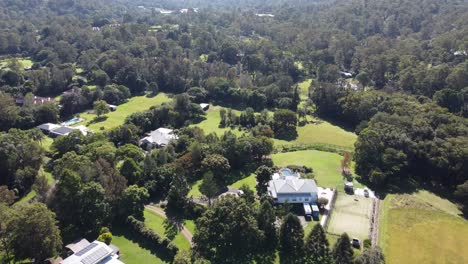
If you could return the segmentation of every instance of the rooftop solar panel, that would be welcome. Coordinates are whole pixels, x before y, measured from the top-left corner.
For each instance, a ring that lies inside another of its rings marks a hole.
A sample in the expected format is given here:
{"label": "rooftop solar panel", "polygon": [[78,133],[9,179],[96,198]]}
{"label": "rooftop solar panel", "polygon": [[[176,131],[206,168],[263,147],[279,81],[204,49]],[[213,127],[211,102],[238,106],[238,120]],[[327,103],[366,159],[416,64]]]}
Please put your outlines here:
{"label": "rooftop solar panel", "polygon": [[85,264],[94,264],[96,263],[107,256],[110,253],[104,248],[99,248],[81,260],[82,263]]}

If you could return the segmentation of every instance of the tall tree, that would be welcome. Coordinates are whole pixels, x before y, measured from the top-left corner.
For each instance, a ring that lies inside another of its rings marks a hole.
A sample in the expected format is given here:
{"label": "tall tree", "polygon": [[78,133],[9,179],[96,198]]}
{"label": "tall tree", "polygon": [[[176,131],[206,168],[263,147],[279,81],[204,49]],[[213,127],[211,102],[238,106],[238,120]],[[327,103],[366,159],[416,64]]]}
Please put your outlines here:
{"label": "tall tree", "polygon": [[263,165],[259,167],[258,167],[255,173],[256,174],[257,186],[257,194],[260,196],[265,195],[267,191],[268,183],[271,179],[273,172],[272,168],[271,168],[267,166]]}
{"label": "tall tree", "polygon": [[280,246],[279,251],[280,259],[280,263],[289,264],[295,264],[304,263],[304,231],[299,219],[294,214],[290,213],[284,217],[280,230],[279,244]]}
{"label": "tall tree", "polygon": [[273,263],[276,257],[275,253],[278,245],[278,231],[276,225],[276,218],[274,210],[272,206],[268,201],[264,201],[261,205],[260,210],[257,217],[258,226],[260,230],[264,232],[264,239],[260,241],[259,254],[255,260],[258,264],[265,263],[263,264]]}
{"label": "tall tree", "polygon": [[139,219],[143,219],[144,206],[147,201],[149,197],[149,194],[146,188],[142,187],[138,187],[137,185],[132,185],[127,187],[122,194],[118,208],[121,221],[126,221],[127,217],[131,215]]}
{"label": "tall tree", "polygon": [[106,102],[102,100],[99,100],[94,102],[94,110],[97,116],[100,117],[102,115],[106,114],[110,111],[109,108],[109,107]]}
{"label": "tall tree", "polygon": [[328,264],[332,263],[331,253],[329,247],[329,243],[324,230],[321,224],[316,224],[312,230],[307,237],[305,246],[306,258],[306,264]]}
{"label": "tall tree", "polygon": [[209,171],[210,172],[206,172],[203,178],[202,183],[200,186],[200,192],[208,198],[209,205],[211,205],[211,199],[217,195],[220,191],[220,189],[215,180],[214,181],[213,173]]}
{"label": "tall tree", "polygon": [[352,264],[353,262],[353,255],[354,253],[352,248],[351,245],[350,239],[347,233],[343,233],[338,240],[335,245],[332,252],[333,259],[335,264]]}
{"label": "tall tree", "polygon": [[32,259],[36,262],[40,262],[46,259],[46,258],[56,256],[62,248],[62,242],[59,229],[55,218],[55,214],[48,209],[44,204],[38,203],[34,203],[26,206],[19,210],[11,222],[13,238],[12,239],[12,246],[14,258],[18,261],[28,259]]}
{"label": "tall tree", "polygon": [[242,199],[228,195],[217,200],[196,222],[197,228],[193,239],[195,244],[195,249],[198,254],[214,263],[251,263],[257,253],[258,243],[263,238],[263,232],[259,230],[255,215],[254,208],[249,205]]}
{"label": "tall tree", "polygon": [[167,203],[168,210],[175,212],[183,212],[187,206],[188,202],[187,196],[190,189],[183,173],[180,172],[176,174],[171,183],[171,186],[167,197],[168,205]]}

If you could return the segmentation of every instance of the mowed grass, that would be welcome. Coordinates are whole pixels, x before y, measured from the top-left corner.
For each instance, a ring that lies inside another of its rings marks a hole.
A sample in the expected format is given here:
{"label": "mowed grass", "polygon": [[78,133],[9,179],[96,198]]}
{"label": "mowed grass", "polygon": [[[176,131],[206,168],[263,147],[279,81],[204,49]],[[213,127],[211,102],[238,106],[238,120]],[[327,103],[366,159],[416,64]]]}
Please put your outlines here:
{"label": "mowed grass", "polygon": [[334,208],[331,214],[331,217],[327,232],[332,234],[339,235],[345,232],[352,238],[359,238],[361,241],[370,237],[370,221],[372,214],[373,199],[367,198],[361,196],[349,195],[339,191]]}
{"label": "mowed grass", "polygon": [[125,263],[128,264],[153,263],[158,264],[166,263],[170,263],[162,260],[148,250],[144,248],[142,248],[139,244],[134,241],[130,240],[122,235],[117,235],[113,234],[112,244],[116,245],[120,250],[120,260]]}
{"label": "mowed grass", "polygon": [[199,188],[202,183],[202,179],[200,179],[192,184],[191,188],[187,196],[190,197],[201,197],[203,196],[201,192],[200,193]]}
{"label": "mowed grass", "polygon": [[380,243],[383,249],[388,263],[468,263],[468,252],[465,247],[468,245],[468,222],[464,219],[455,215],[454,206],[453,204],[446,207],[447,201],[427,192],[422,192],[411,195],[407,194],[401,195],[388,195],[385,199],[380,222]]}
{"label": "mowed grass", "polygon": [[234,184],[229,185],[229,187],[239,189],[241,186],[246,185],[252,190],[255,191],[256,189],[256,175],[253,173],[248,176],[233,183]]}
{"label": "mowed grass", "polygon": [[[35,63],[29,58],[16,58],[17,62],[22,65],[23,68],[30,67]],[[5,67],[9,65],[14,59],[12,58],[10,59],[5,59],[0,61],[0,67]]]}
{"label": "mowed grass", "polygon": [[170,102],[171,100],[166,94],[161,93],[154,97],[138,96],[130,98],[127,102],[118,106],[116,111],[107,113],[105,116],[106,117],[104,121],[96,122],[92,122],[97,116],[94,114],[90,114],[86,112],[80,114],[80,117],[85,119],[85,121],[77,124],[78,125],[84,124],[90,129],[95,131],[99,131],[102,127],[107,130],[118,126],[123,124],[127,116],[133,113],[141,111],[148,110],[150,107],[160,105],[165,102]]}
{"label": "mowed grass", "polygon": [[[145,209],[144,211],[145,223],[146,224],[148,228],[150,228],[162,237],[167,237],[166,230],[167,223],[166,225],[165,220],[165,219],[159,215],[149,210]],[[183,236],[181,232],[177,232],[179,233],[176,235],[172,241],[181,249],[184,250],[189,250],[190,248],[190,244],[188,240]]]}
{"label": "mowed grass", "polygon": [[[226,131],[230,131],[239,136],[243,134],[243,132],[238,130],[237,128],[233,129],[229,128],[219,128],[219,126],[221,119],[220,115],[220,111],[224,107],[211,105],[209,109],[205,112],[206,114],[205,119],[206,117],[206,119],[199,123],[190,125],[190,127],[197,127],[202,128],[206,135],[214,132],[215,133],[220,136],[224,134]],[[240,115],[240,112],[236,110],[232,110],[236,115]],[[225,108],[227,113],[228,108]]]}
{"label": "mowed grass", "polygon": [[283,145],[304,144],[328,144],[340,146],[348,148],[353,148],[355,143],[357,139],[357,135],[351,132],[346,131],[338,126],[336,126],[322,120],[319,124],[307,124],[301,127],[299,125],[297,128],[298,136],[295,140],[289,141],[274,139],[275,146]]}
{"label": "mowed grass", "polygon": [[[299,151],[275,154],[271,156],[275,166],[284,167],[290,165],[297,165],[311,167],[313,169],[318,186],[331,188],[342,187],[344,182],[343,178],[340,171],[340,161],[344,158],[338,154],[314,150],[307,150],[303,151]],[[362,187],[362,185],[355,181],[355,187]]]}

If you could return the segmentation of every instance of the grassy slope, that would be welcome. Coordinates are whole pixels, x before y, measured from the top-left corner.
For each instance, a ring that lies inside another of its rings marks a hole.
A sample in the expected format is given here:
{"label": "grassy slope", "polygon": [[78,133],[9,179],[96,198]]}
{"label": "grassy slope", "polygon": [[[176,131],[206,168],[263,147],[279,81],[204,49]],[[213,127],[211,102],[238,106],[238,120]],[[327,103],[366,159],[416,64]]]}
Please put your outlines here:
{"label": "grassy slope", "polygon": [[[338,154],[314,150],[308,150],[304,151],[299,151],[272,155],[272,159],[275,165],[279,166],[298,165],[312,167],[317,181],[318,185],[322,187],[341,187],[344,181],[340,171],[340,161],[343,157]],[[359,183],[355,182],[355,187],[361,187]]]}
{"label": "grassy slope", "polygon": [[294,141],[289,141],[274,139],[275,145],[304,144],[312,144],[316,143],[336,145],[346,147],[353,147],[355,142],[357,138],[356,134],[347,131],[337,126],[336,126],[324,121],[319,124],[308,124],[302,127],[297,127],[298,136]]}
{"label": "grassy slope", "polygon": [[191,187],[191,189],[189,193],[188,192],[188,197],[201,197],[202,195],[200,191],[199,192],[199,188],[202,182],[201,178],[200,180],[196,181]]}
{"label": "grassy slope", "polygon": [[[192,127],[196,126],[202,128],[204,130],[205,134],[208,134],[214,132],[218,135],[222,135],[227,131],[231,131],[235,134],[237,135],[241,135],[243,133],[237,129],[225,128],[220,128],[218,127],[220,123],[221,119],[220,115],[220,111],[223,107],[219,106],[215,106],[211,105],[209,109],[209,110],[206,111],[206,119],[200,123],[191,125],[191,127]],[[238,115],[240,114],[240,112],[236,110],[232,111]],[[227,108],[225,108],[226,110],[227,112]]]}
{"label": "grassy slope", "polygon": [[[158,234],[163,237],[166,237],[166,234],[165,219],[162,217],[153,212],[146,209],[145,208],[144,214],[145,220],[145,224],[150,228],[156,232]],[[190,248],[190,244],[180,232],[174,237],[173,241],[179,248],[185,250],[189,250]]]}
{"label": "grassy slope", "polygon": [[380,243],[386,255],[387,263],[468,263],[468,252],[465,247],[468,243],[468,222],[457,215],[459,213],[455,206],[448,201],[427,192],[421,192],[411,195],[388,195],[384,202],[383,213],[380,228]]}
{"label": "grassy slope", "polygon": [[98,131],[102,126],[106,129],[110,129],[118,126],[124,123],[126,117],[133,113],[141,111],[148,110],[150,107],[162,104],[162,103],[172,101],[165,93],[161,93],[154,97],[138,96],[129,99],[126,103],[119,105],[116,111],[107,113],[106,116],[107,118],[103,121],[95,123],[90,123],[97,115],[85,113],[80,114],[80,117],[85,119],[86,121],[76,124],[79,125],[86,124],[91,130]]}
{"label": "grassy slope", "polygon": [[149,250],[143,248],[135,242],[126,238],[125,236],[121,235],[113,235],[112,243],[119,247],[121,254],[121,261],[127,264],[153,263],[158,264],[167,263],[151,253]]}

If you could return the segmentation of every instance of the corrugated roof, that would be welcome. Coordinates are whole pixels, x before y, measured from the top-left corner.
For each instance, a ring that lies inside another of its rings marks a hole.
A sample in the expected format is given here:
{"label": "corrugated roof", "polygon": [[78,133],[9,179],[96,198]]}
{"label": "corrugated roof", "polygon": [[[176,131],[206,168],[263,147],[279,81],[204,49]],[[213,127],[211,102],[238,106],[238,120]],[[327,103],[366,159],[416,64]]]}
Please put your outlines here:
{"label": "corrugated roof", "polygon": [[286,179],[280,179],[272,180],[270,183],[270,187],[274,188],[277,194],[298,193],[310,193],[317,192],[317,187],[315,181],[310,179],[301,179],[289,177]]}

